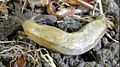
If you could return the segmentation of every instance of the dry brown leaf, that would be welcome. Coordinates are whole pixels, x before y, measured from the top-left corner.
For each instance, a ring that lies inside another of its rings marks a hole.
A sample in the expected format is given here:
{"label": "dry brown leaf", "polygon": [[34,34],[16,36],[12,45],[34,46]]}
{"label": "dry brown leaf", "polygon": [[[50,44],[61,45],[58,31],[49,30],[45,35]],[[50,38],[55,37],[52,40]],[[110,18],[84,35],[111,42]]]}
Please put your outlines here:
{"label": "dry brown leaf", "polygon": [[[75,5],[84,7],[88,9],[93,10],[94,8],[94,6],[88,3],[86,2],[88,1],[89,2],[91,1],[86,0],[87,1],[80,0],[63,0],[63,1],[72,5]],[[96,10],[98,10],[97,7]]]}
{"label": "dry brown leaf", "polygon": [[26,64],[25,57],[22,53],[21,56],[15,61],[17,62],[15,62],[13,67],[25,67],[25,62]]}
{"label": "dry brown leaf", "polygon": [[0,6],[0,12],[1,12],[5,15],[5,19],[9,18],[8,17],[8,10],[6,6],[7,2],[7,1],[3,2],[2,2]]}
{"label": "dry brown leaf", "polygon": [[54,5],[52,4],[56,2],[54,1],[53,1],[49,4],[48,4],[47,8],[47,12],[52,15],[56,16],[58,15],[54,12],[56,12],[55,8],[56,9]]}
{"label": "dry brown leaf", "polygon": [[82,0],[89,3],[90,2],[95,1],[93,0]]}
{"label": "dry brown leaf", "polygon": [[59,17],[62,17],[69,16],[73,15],[77,13],[81,13],[82,11],[77,9],[67,8],[62,8],[58,11],[56,11],[56,9],[54,5],[52,4],[55,3],[54,1],[50,3],[47,7],[47,12],[52,15]]}
{"label": "dry brown leaf", "polygon": [[26,4],[29,4],[32,9],[32,11],[34,11],[34,7],[37,6],[44,6],[48,5],[51,1],[52,0],[20,0],[20,2],[23,1],[24,3],[22,9],[22,13],[23,11],[26,6]]}
{"label": "dry brown leaf", "polygon": [[66,8],[62,8],[61,10],[56,12],[56,14],[62,16],[60,17],[71,16],[77,13],[82,13],[82,11],[78,9]]}

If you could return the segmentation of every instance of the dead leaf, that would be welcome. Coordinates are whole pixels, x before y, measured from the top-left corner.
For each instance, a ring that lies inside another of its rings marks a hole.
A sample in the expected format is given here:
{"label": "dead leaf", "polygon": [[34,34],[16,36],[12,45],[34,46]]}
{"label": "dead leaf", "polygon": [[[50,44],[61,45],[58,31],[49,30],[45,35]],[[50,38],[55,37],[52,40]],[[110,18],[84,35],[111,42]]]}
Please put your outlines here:
{"label": "dead leaf", "polygon": [[47,12],[52,15],[56,16],[58,15],[54,12],[56,12],[55,8],[56,9],[54,5],[52,4],[56,2],[54,1],[53,1],[49,4],[48,4],[47,8]]}
{"label": "dead leaf", "polygon": [[71,16],[77,13],[82,13],[82,11],[78,9],[66,8],[62,8],[58,11],[56,11],[56,9],[54,5],[52,4],[55,3],[54,1],[50,3],[47,7],[47,12],[52,15],[59,17]]}
{"label": "dead leaf", "polygon": [[25,62],[26,64],[25,57],[22,53],[21,55],[16,61],[13,66],[14,67],[25,67]]}
{"label": "dead leaf", "polygon": [[90,2],[95,1],[93,0],[82,0],[89,3]]}
{"label": "dead leaf", "polygon": [[69,16],[71,16],[77,13],[82,13],[82,11],[78,9],[66,8],[62,8],[61,10],[56,12],[56,14],[62,17]]}
{"label": "dead leaf", "polygon": [[0,11],[4,14],[6,19],[8,18],[8,10],[6,6],[7,2],[7,1],[3,2],[2,2],[0,6]]}
{"label": "dead leaf", "polygon": [[[62,0],[65,2],[69,4],[74,5],[81,6],[91,10],[95,9],[94,8],[94,6],[88,3],[92,1],[93,0],[89,1],[91,0],[84,0],[86,1],[80,0]],[[97,7],[96,10],[98,10]]]}

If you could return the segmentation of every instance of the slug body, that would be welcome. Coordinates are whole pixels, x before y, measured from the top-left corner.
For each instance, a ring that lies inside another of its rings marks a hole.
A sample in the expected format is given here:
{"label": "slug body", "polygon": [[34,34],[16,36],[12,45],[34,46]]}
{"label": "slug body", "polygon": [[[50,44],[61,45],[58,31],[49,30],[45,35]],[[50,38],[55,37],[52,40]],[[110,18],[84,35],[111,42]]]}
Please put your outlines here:
{"label": "slug body", "polygon": [[22,25],[25,32],[28,37],[32,40],[43,46],[48,48],[54,51],[59,52],[63,54],[70,55],[79,55],[84,53],[88,51],[94,47],[96,46],[99,41],[103,36],[105,33],[106,26],[106,22],[104,17],[100,17],[99,19],[94,20],[94,21],[87,24],[78,31],[73,33],[68,33],[59,29],[55,27],[41,24],[35,23],[34,21],[30,20],[26,20]]}

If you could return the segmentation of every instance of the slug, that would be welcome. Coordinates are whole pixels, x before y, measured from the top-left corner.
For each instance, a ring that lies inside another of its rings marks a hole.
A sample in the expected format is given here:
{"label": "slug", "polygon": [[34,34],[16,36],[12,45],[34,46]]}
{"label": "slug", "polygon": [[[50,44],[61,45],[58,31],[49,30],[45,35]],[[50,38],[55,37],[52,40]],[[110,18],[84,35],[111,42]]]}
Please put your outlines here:
{"label": "slug", "polygon": [[84,26],[78,31],[73,33],[69,33],[55,27],[47,25],[35,23],[36,22],[31,19],[24,21],[22,24],[24,31],[29,38],[39,44],[56,52],[58,52],[62,54],[69,55],[79,55],[84,53],[88,51],[94,47],[96,46],[99,41],[103,36],[105,34],[106,26],[106,21],[105,17],[101,16],[103,17],[99,17],[95,20],[89,23]]}

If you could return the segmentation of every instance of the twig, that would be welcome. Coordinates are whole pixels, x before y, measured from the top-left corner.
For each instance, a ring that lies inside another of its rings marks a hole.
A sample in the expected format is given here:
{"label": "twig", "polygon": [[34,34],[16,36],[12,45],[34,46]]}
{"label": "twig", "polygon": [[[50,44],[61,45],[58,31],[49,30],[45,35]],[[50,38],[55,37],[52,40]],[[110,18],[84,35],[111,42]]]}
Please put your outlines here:
{"label": "twig", "polygon": [[98,1],[96,1],[92,12],[93,17],[95,14],[95,10],[98,4]]}
{"label": "twig", "polygon": [[[41,48],[40,51],[41,57],[53,67],[57,67],[56,66],[54,62],[53,59],[49,54],[47,50],[43,48]],[[43,49],[45,52],[46,50],[46,54],[43,54],[41,50]],[[39,51],[39,50],[38,49],[38,51]]]}
{"label": "twig", "polygon": [[16,43],[16,41],[0,41],[0,44],[9,43]]}
{"label": "twig", "polygon": [[111,37],[110,34],[109,35],[106,31],[106,35],[112,40],[117,43],[118,43],[120,42],[116,40]]}
{"label": "twig", "polygon": [[101,0],[98,0],[100,12],[101,15],[105,15],[103,13],[103,10]]}

